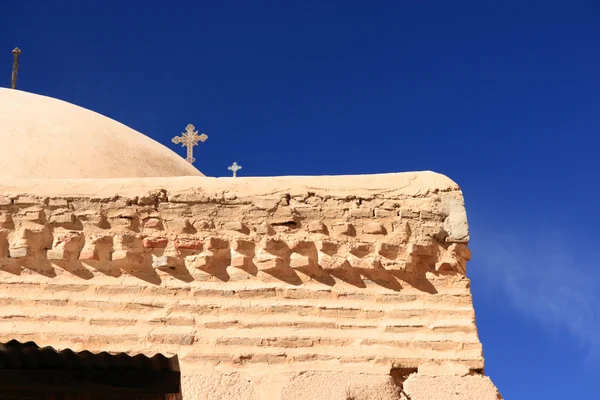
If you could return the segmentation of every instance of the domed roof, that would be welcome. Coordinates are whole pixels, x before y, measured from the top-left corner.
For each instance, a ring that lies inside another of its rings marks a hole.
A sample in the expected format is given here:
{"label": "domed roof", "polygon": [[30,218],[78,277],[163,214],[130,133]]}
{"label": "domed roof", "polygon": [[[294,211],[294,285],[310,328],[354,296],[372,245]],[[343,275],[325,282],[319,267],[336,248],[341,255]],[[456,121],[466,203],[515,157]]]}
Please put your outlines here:
{"label": "domed roof", "polygon": [[84,108],[53,98],[11,89],[0,88],[0,178],[110,178],[188,176],[203,176],[203,174],[177,154],[156,141],[114,120]]}

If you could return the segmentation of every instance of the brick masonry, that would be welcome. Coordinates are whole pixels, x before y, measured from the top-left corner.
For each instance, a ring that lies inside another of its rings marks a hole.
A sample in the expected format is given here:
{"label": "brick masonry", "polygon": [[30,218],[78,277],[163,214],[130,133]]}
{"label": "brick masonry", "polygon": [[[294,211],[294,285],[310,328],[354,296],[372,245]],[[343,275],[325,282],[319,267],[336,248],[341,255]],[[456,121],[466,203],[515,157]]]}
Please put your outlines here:
{"label": "brick masonry", "polygon": [[[224,374],[251,382],[247,398],[300,398],[295,394],[298,373],[319,373],[368,374],[386,378],[373,393],[392,392],[379,398],[401,398],[402,385],[390,378],[396,370],[425,371],[411,380],[432,376],[481,375],[484,366],[466,270],[469,234],[462,194],[457,185],[441,175],[427,172],[350,177],[263,178],[233,179],[191,178],[44,182],[43,186],[31,181],[0,182],[0,337],[77,350],[179,355],[184,377],[184,390],[203,398],[201,386],[222,382]],[[264,377],[265,369],[289,380],[289,386]],[[230,385],[246,385],[237,380]]]}

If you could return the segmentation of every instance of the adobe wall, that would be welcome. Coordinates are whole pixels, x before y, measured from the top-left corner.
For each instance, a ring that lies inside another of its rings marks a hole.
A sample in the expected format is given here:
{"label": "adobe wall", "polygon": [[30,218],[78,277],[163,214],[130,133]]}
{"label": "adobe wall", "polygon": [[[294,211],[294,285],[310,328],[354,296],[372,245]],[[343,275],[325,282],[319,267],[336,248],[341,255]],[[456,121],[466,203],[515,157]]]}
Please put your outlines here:
{"label": "adobe wall", "polygon": [[206,178],[202,177],[92,180],[0,180],[0,340],[35,341],[38,345],[80,350],[179,355],[184,399],[314,399],[325,400],[408,399],[497,399],[499,395],[490,380],[483,376],[483,361],[466,270],[469,234],[462,194],[457,184],[437,173],[422,172],[357,176],[257,178]]}

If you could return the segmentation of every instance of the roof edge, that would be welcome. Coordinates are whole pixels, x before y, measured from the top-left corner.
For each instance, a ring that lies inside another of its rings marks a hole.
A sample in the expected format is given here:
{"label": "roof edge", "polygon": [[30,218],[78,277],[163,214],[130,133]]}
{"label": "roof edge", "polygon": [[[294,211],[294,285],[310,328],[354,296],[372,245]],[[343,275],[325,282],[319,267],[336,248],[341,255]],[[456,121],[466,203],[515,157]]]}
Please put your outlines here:
{"label": "roof edge", "polygon": [[275,193],[288,192],[294,193],[311,192],[326,192],[333,196],[349,196],[356,195],[367,196],[379,192],[384,192],[388,195],[419,197],[424,196],[431,192],[449,192],[460,191],[460,187],[454,181],[442,174],[431,171],[352,175],[291,176],[220,178],[191,176],[146,178],[84,179],[0,179],[0,196],[12,198],[24,195],[47,197],[86,197],[101,198],[118,196],[127,197],[145,196],[149,191],[165,190],[170,193],[187,192],[203,192],[207,194],[226,193],[247,196],[258,196]]}

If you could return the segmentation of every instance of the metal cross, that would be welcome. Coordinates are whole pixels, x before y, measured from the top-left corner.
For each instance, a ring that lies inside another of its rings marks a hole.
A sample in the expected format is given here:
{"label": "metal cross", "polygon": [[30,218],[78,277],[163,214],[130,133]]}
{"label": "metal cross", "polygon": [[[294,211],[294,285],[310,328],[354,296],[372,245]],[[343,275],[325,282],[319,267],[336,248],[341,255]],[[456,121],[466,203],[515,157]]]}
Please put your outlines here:
{"label": "metal cross", "polygon": [[205,134],[198,135],[198,133],[195,129],[194,125],[188,124],[186,127],[186,131],[182,133],[182,136],[174,137],[172,140],[173,143],[177,144],[181,143],[183,147],[187,147],[187,156],[186,160],[191,164],[195,163],[195,159],[193,156],[193,147],[197,145],[198,141],[203,142],[207,140],[208,136]]}
{"label": "metal cross", "polygon": [[16,85],[18,76],[19,56],[21,53],[20,49],[17,47],[12,51],[13,57],[13,63],[12,74],[11,87],[12,89],[16,89]]}
{"label": "metal cross", "polygon": [[228,167],[228,171],[229,170],[233,172],[233,177],[236,177],[237,175],[237,171],[243,168],[241,167],[243,166],[238,165],[237,162],[233,162],[233,164],[232,165]]}

